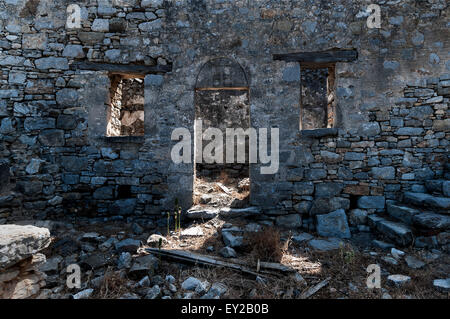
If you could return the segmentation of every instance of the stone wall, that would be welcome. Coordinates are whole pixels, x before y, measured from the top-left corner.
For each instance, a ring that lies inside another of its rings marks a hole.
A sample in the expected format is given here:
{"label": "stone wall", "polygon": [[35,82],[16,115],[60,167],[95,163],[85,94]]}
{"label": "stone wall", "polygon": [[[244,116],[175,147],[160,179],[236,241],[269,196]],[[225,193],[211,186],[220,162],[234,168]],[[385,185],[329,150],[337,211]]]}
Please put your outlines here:
{"label": "stone wall", "polygon": [[449,160],[450,121],[448,117],[449,97],[449,84],[450,74],[439,78],[430,78],[421,85],[407,86],[404,90],[404,97],[392,106],[386,107],[374,107],[368,110],[370,121],[356,129],[345,131],[339,130],[335,136],[311,137],[300,137],[296,155],[302,158],[302,166],[293,161],[288,164],[287,179],[284,189],[294,189],[293,193],[285,191],[284,210],[276,209],[266,213],[274,215],[273,219],[282,223],[285,217],[279,219],[275,216],[284,215],[290,209],[293,215],[300,214],[304,221],[303,226],[314,230],[314,216],[341,209],[348,210],[358,208],[365,209],[371,212],[384,211],[387,199],[396,200],[406,191],[425,192],[424,181],[435,179],[450,179]]}
{"label": "stone wall", "polygon": [[[0,220],[28,217],[47,218],[73,213],[93,216],[136,216],[145,220],[157,218],[178,199],[184,209],[191,207],[194,163],[175,165],[170,157],[172,130],[177,127],[187,127],[193,133],[195,113],[194,92],[198,75],[205,63],[216,57],[225,57],[235,60],[245,72],[250,90],[250,126],[257,128],[280,127],[280,172],[275,175],[260,175],[260,163],[250,167],[252,205],[263,207],[269,215],[302,212],[315,198],[340,196],[352,202],[351,196],[382,196],[371,198],[381,208],[381,198],[393,198],[403,189],[421,186],[423,178],[443,176],[448,157],[448,83],[449,63],[448,8],[445,0],[388,2],[342,0],[325,2],[307,1],[165,1],[161,0],[79,1],[82,21],[80,29],[66,29],[68,1],[31,1],[0,1],[0,140],[0,152],[16,186],[15,192],[3,194],[0,201]],[[272,54],[328,50],[334,48],[355,48],[358,52],[358,61],[336,64],[336,113],[334,126],[339,129],[336,137],[306,138],[299,132],[300,70],[298,63],[274,61]],[[145,74],[144,136],[106,137],[110,96],[110,74],[105,70],[83,70],[74,66],[75,61],[85,61],[126,65],[172,66],[172,72]],[[382,29],[367,29],[365,9],[370,2],[380,3],[382,10]]]}

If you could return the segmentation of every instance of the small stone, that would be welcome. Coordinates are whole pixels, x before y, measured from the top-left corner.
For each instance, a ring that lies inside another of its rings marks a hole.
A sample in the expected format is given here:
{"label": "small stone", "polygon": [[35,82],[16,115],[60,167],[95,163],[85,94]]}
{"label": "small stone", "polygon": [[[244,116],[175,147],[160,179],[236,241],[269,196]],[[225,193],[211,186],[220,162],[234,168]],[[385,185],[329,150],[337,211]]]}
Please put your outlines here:
{"label": "small stone", "polygon": [[186,229],[181,232],[181,236],[194,237],[198,236],[202,236],[205,234],[200,226],[194,226],[196,227],[191,227]]}
{"label": "small stone", "polygon": [[106,241],[99,245],[99,248],[104,251],[109,249],[113,247],[118,241],[116,238],[111,237]]}
{"label": "small stone", "polygon": [[156,275],[151,278],[151,284],[154,285],[163,285],[164,283],[164,282],[163,278],[159,275]]}
{"label": "small stone", "polygon": [[64,50],[63,52],[63,56],[73,58],[84,58],[85,56],[83,49],[81,45],[67,45]]}
{"label": "small stone", "polygon": [[448,279],[437,279],[433,281],[433,286],[437,288],[437,289],[445,292],[449,292],[450,290],[450,278],[446,278]]}
{"label": "small stone", "polygon": [[204,208],[196,206],[188,210],[186,214],[186,217],[190,219],[212,219],[216,217],[219,213],[219,209],[214,209]]}
{"label": "small stone", "polygon": [[336,250],[340,248],[343,244],[344,243],[340,240],[336,239],[323,240],[319,239],[315,239],[308,242],[308,245],[312,248],[319,251],[327,251]]}
{"label": "small stone", "polygon": [[293,242],[298,243],[302,243],[310,240],[314,238],[315,237],[308,233],[302,233],[298,235],[292,237]]}
{"label": "small stone", "polygon": [[151,284],[149,277],[150,276],[145,276],[145,277],[141,279],[138,283],[139,286],[142,287],[149,287]]}
{"label": "small stone", "polygon": [[147,244],[152,247],[159,247],[159,243],[161,242],[161,245],[164,245],[168,243],[168,240],[164,237],[160,235],[156,234],[152,234],[147,240]]}
{"label": "small stone", "polygon": [[72,296],[73,299],[89,299],[92,294],[94,290],[95,289],[86,289]]}
{"label": "small stone", "polygon": [[405,257],[405,262],[407,263],[408,267],[415,269],[420,269],[424,267],[425,265],[426,264],[422,261],[412,256],[409,256]]}
{"label": "small stone", "polygon": [[127,269],[131,268],[131,264],[132,260],[131,254],[128,252],[122,252],[118,260],[118,269]]}
{"label": "small stone", "polygon": [[236,257],[236,253],[234,249],[230,247],[225,247],[221,249],[219,253],[220,253],[220,255],[226,258],[234,258]]}
{"label": "small stone", "polygon": [[120,299],[133,300],[142,299],[139,296],[133,293],[126,293],[119,298]]}
{"label": "small stone", "polygon": [[402,251],[395,248],[392,248],[391,251],[391,255],[398,260],[402,258],[405,254],[406,253]]}
{"label": "small stone", "polygon": [[372,242],[374,245],[375,246],[384,250],[387,250],[393,247],[394,247],[394,245],[390,243],[388,243],[381,241],[377,240],[373,240]]}
{"label": "small stone", "polygon": [[305,285],[307,284],[305,279],[304,279],[302,275],[297,272],[296,272],[294,276],[294,278],[295,282],[300,284]]}
{"label": "small stone", "polygon": [[386,256],[382,257],[382,260],[392,265],[398,265],[398,261],[394,258]]}
{"label": "small stone", "polygon": [[133,277],[141,278],[149,274],[153,274],[159,267],[159,259],[155,257],[152,255],[144,255],[146,256],[141,256],[136,258],[134,262],[134,263],[129,271],[129,275]]}
{"label": "small stone", "polygon": [[198,284],[194,291],[198,294],[202,294],[206,293],[210,285],[208,281],[201,281],[199,285]]}
{"label": "small stone", "polygon": [[235,236],[230,232],[226,231],[228,232],[222,232],[222,237],[224,242],[226,246],[233,248],[242,246],[243,242],[243,237],[241,236]]}
{"label": "small stone", "polygon": [[182,284],[182,289],[186,290],[190,290],[192,291],[196,290],[196,289],[200,284],[201,286],[201,281],[198,279],[194,277],[189,277],[189,278],[185,280]]}
{"label": "small stone", "polygon": [[169,289],[172,293],[176,293],[177,291],[177,289],[175,285],[171,283],[169,283]]}
{"label": "small stone", "polygon": [[165,278],[165,279],[167,282],[172,284],[176,282],[175,276],[174,278],[172,275],[167,275]]}
{"label": "small stone", "polygon": [[126,251],[131,253],[135,253],[140,246],[140,241],[138,240],[133,239],[129,238],[121,241],[115,244],[115,246],[116,250],[121,251]]}
{"label": "small stone", "polygon": [[392,296],[388,293],[383,293],[382,297],[380,298],[385,299],[392,299]]}
{"label": "small stone", "polygon": [[265,281],[262,277],[258,276],[256,278],[256,282],[263,285],[266,285],[266,279]]}
{"label": "small stone", "polygon": [[389,280],[387,281],[397,286],[401,286],[411,281],[411,277],[403,275],[397,274],[394,275],[390,275],[386,278]]}
{"label": "small stone", "polygon": [[200,298],[203,299],[218,299],[227,292],[228,289],[226,285],[222,283],[218,282],[214,283],[213,283],[207,294]]}
{"label": "small stone", "polygon": [[50,274],[51,273],[57,273],[59,269],[59,265],[63,259],[61,256],[55,256],[51,258],[50,258],[42,265],[39,268],[40,271]]}
{"label": "small stone", "polygon": [[160,296],[161,292],[160,286],[156,285],[149,289],[145,297],[145,299],[156,299]]}
{"label": "small stone", "polygon": [[188,293],[184,293],[183,298],[184,299],[192,299],[192,298],[194,295],[194,293],[190,292],[186,292]]}
{"label": "small stone", "polygon": [[92,31],[101,32],[108,32],[109,30],[109,20],[107,19],[95,19],[91,27]]}
{"label": "small stone", "polygon": [[278,216],[276,219],[276,225],[280,227],[287,228],[296,228],[301,227],[302,223],[302,220],[299,214],[288,214],[290,215]]}
{"label": "small stone", "polygon": [[31,175],[39,173],[42,163],[46,162],[45,161],[38,159],[32,159],[25,169],[27,173]]}

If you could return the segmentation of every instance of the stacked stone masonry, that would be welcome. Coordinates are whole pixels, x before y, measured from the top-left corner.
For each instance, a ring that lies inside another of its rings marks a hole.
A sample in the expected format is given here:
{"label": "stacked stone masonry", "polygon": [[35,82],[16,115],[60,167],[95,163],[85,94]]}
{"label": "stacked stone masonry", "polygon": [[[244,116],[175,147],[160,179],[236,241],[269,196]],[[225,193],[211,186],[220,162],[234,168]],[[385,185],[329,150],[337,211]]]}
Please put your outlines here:
{"label": "stacked stone masonry", "polygon": [[[348,215],[351,209],[361,208],[371,213],[385,210],[386,200],[399,199],[406,191],[423,192],[425,181],[435,179],[449,180],[449,158],[450,122],[449,116],[450,78],[448,8],[446,1],[371,1],[382,5],[382,29],[367,29],[365,9],[370,2],[343,0],[323,2],[309,1],[165,1],[161,0],[81,1],[81,29],[66,28],[68,2],[60,1],[0,0],[0,188],[0,221],[4,223],[25,218],[57,218],[73,214],[95,217],[132,218],[157,221],[178,199],[184,210],[191,208],[195,164],[174,164],[170,158],[172,129],[184,126],[194,133],[196,79],[203,65],[216,57],[227,57],[242,67],[248,79],[251,128],[280,128],[280,169],[276,175],[260,175],[261,164],[250,165],[251,205],[259,207],[262,213],[259,217],[283,225],[315,229],[317,221],[314,216],[344,209],[350,221],[360,215]],[[304,132],[299,130],[301,70],[297,62],[274,61],[273,53],[326,51],[332,48],[356,49],[359,57],[355,62],[339,62],[335,64],[335,110],[333,128]],[[77,61],[130,66],[154,66],[155,71],[139,75],[144,81],[144,136],[108,136],[107,131],[112,73],[107,70],[86,70],[73,67]],[[161,72],[168,66],[171,72]]]}

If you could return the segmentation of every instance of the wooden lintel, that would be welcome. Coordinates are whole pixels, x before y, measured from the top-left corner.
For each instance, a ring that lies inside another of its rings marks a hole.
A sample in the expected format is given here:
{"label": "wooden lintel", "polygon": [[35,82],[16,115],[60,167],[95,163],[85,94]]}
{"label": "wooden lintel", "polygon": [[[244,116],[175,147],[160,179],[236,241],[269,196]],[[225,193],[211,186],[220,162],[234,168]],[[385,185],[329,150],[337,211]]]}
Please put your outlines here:
{"label": "wooden lintel", "polygon": [[229,90],[242,91],[249,90],[249,87],[201,87],[199,88],[195,88],[196,91],[212,91],[225,90]]}
{"label": "wooden lintel", "polygon": [[314,63],[320,63],[327,64],[325,63],[346,62],[351,62],[357,60],[358,57],[358,53],[356,49],[332,49],[332,50],[313,52],[303,52],[280,54],[274,54],[273,57],[274,60],[280,60],[288,62]]}
{"label": "wooden lintel", "polygon": [[120,74],[126,76],[130,76],[138,78],[143,77],[148,74],[152,74],[165,73],[170,72],[173,68],[169,65],[158,65],[150,66],[146,65],[126,64],[110,64],[106,63],[86,62],[74,62],[69,66],[73,70],[85,70],[100,71],[104,71],[108,72],[112,74]]}

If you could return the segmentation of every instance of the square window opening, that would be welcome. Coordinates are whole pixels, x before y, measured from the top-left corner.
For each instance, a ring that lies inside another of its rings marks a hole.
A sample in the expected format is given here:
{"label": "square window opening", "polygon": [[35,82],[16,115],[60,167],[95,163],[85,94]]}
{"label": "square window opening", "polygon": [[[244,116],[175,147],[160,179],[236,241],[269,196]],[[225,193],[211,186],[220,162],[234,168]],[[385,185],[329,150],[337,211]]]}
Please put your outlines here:
{"label": "square window opening", "polygon": [[301,64],[301,86],[300,115],[300,130],[310,130],[328,128],[335,128],[336,108],[335,79],[335,65],[318,65],[311,64],[305,65]]}
{"label": "square window opening", "polygon": [[110,95],[107,122],[107,130],[106,134],[108,137],[123,136],[144,136],[144,79],[120,74],[112,74],[110,77]]}

